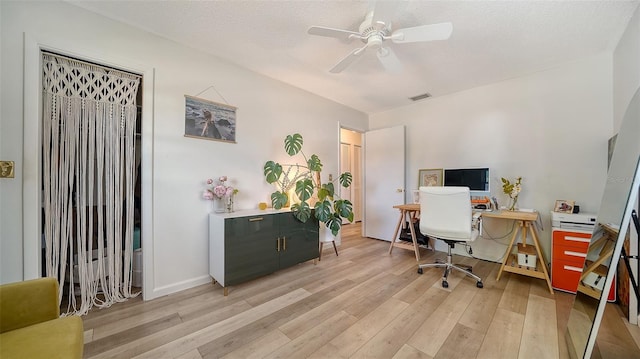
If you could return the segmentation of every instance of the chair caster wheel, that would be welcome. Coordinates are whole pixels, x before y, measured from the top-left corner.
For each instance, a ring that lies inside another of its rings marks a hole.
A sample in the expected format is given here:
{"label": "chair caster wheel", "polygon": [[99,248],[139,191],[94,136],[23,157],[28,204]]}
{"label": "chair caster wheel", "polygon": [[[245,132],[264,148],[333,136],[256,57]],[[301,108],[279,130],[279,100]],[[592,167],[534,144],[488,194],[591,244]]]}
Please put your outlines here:
{"label": "chair caster wheel", "polygon": [[418,274],[423,274],[423,269],[422,268],[418,268],[417,271]]}
{"label": "chair caster wheel", "polygon": [[479,288],[483,288],[483,283],[480,281],[479,280],[476,284],[477,287]]}
{"label": "chair caster wheel", "polygon": [[448,288],[448,286],[449,286],[447,281],[443,280],[442,283],[442,287],[444,288]]}

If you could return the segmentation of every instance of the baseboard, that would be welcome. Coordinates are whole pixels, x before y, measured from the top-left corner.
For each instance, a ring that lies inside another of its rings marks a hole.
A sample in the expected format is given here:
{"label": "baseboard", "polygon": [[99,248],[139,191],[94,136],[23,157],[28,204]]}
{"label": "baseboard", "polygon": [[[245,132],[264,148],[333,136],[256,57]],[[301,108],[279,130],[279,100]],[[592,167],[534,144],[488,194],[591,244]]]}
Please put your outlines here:
{"label": "baseboard", "polygon": [[152,293],[145,293],[145,300],[149,300],[153,299],[181,291],[212,282],[211,276],[207,275],[204,276],[187,280],[169,285],[156,288],[152,289]]}

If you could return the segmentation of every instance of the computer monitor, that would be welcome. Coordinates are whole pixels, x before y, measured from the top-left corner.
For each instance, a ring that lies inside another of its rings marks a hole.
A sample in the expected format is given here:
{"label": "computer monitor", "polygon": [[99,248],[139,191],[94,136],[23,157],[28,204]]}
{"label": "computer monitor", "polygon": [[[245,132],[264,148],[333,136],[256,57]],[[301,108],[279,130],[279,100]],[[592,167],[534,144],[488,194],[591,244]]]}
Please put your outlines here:
{"label": "computer monitor", "polygon": [[490,197],[490,179],[489,168],[466,168],[462,169],[444,169],[444,186],[462,186],[469,187],[471,196],[486,196]]}

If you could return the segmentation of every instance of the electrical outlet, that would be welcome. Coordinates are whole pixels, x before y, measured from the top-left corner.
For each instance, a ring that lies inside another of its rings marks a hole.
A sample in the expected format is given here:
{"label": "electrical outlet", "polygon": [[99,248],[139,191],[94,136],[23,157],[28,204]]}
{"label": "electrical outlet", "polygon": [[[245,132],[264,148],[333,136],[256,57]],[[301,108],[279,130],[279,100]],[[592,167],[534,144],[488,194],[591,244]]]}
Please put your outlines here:
{"label": "electrical outlet", "polygon": [[14,161],[0,161],[0,178],[14,178],[14,169],[15,165]]}

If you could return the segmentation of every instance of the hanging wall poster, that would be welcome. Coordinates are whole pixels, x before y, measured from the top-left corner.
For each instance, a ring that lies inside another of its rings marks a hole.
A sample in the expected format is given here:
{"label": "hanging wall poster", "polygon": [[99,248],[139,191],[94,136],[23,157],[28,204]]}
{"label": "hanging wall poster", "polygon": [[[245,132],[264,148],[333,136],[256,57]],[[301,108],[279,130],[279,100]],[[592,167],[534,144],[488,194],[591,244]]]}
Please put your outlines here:
{"label": "hanging wall poster", "polygon": [[185,95],[185,137],[191,137],[225,142],[236,143],[236,107],[205,100],[190,96]]}

